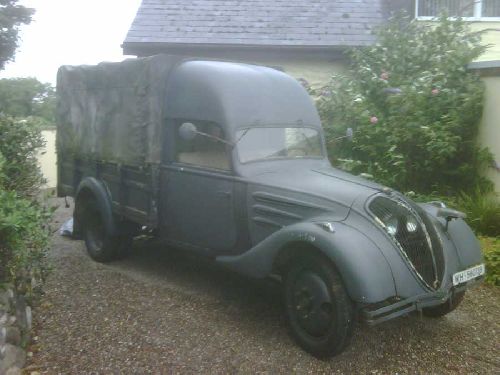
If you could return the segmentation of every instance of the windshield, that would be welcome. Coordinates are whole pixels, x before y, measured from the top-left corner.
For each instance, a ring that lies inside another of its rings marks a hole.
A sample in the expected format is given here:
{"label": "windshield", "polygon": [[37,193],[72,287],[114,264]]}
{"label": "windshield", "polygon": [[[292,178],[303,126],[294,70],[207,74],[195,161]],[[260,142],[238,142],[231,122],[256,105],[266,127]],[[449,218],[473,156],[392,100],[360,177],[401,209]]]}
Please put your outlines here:
{"label": "windshield", "polygon": [[243,129],[237,132],[236,137],[237,141],[237,148],[240,162],[245,163],[254,161],[274,159],[313,158],[322,158],[323,154],[320,135],[317,130],[310,128],[301,128],[295,127],[291,128],[283,127],[259,127],[254,128]]}

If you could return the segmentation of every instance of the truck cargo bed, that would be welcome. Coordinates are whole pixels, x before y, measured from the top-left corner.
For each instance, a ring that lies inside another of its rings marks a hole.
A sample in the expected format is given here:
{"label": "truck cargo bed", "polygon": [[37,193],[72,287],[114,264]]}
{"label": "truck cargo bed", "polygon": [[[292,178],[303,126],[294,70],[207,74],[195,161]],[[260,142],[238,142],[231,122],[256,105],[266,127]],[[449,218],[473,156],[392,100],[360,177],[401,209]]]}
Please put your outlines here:
{"label": "truck cargo bed", "polygon": [[58,179],[59,181],[58,196],[75,196],[76,190],[82,180],[86,177],[94,177],[102,182],[108,191],[112,205],[113,211],[116,215],[125,217],[129,220],[141,225],[153,228],[157,227],[157,193],[155,189],[159,185],[157,181],[158,175],[156,167],[141,167],[122,165],[115,163],[94,161],[75,158],[69,158],[59,157]]}

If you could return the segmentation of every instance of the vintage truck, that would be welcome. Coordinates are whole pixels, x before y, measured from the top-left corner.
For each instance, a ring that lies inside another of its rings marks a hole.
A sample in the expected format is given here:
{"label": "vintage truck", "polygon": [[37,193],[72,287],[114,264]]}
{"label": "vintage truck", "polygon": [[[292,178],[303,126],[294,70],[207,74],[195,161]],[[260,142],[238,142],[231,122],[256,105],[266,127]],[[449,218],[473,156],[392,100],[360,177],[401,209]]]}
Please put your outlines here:
{"label": "vintage truck", "polygon": [[85,242],[89,255],[96,261],[107,262],[126,254],[133,238],[145,230],[170,245],[195,253],[238,273],[256,278],[274,278],[281,281],[286,316],[293,336],[299,345],[315,356],[326,357],[338,354],[347,346],[357,319],[373,325],[417,310],[430,317],[444,316],[458,306],[468,288],[482,279],[485,269],[478,241],[463,219],[463,215],[439,202],[417,204],[396,191],[333,168],[326,155],[324,134],[313,102],[304,88],[290,76],[270,68],[235,63],[200,60],[161,55],[93,66],[61,67],[58,74],[58,195],[75,197],[74,230]]}

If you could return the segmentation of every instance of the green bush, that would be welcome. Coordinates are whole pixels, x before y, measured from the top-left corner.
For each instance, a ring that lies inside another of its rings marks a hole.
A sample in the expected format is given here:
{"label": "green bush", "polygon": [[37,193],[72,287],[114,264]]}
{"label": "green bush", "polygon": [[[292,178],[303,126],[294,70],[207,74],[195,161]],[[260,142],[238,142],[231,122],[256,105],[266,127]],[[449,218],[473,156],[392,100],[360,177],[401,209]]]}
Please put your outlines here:
{"label": "green bush", "polygon": [[32,117],[36,117],[44,120],[49,123],[55,123],[55,89],[50,84],[41,82],[34,78],[5,78],[0,80],[0,104],[1,112],[7,115],[19,118]]}
{"label": "green bush", "polygon": [[37,164],[36,155],[43,143],[39,131],[26,122],[16,121],[0,115],[0,283],[12,283],[18,291],[29,296],[33,291],[33,280],[40,281],[44,276],[46,269],[44,260],[48,246],[49,233],[48,228],[50,217],[49,211],[42,206],[37,200],[43,178]]}
{"label": "green bush", "polygon": [[44,261],[48,244],[48,223],[50,219],[49,213],[38,204],[25,198],[21,198],[14,192],[0,189],[0,282],[8,282],[14,284],[17,290],[29,296],[32,292],[32,280],[43,280],[45,269]]}
{"label": "green bush", "polygon": [[3,167],[3,171],[4,177],[2,185],[6,191],[16,191],[21,197],[33,197],[39,192],[40,188],[44,181],[43,176],[38,165],[37,156],[40,149],[44,147],[45,143],[38,128],[28,119],[19,120],[0,115],[0,152],[6,161]]}
{"label": "green bush", "polygon": [[485,237],[481,237],[480,240],[484,255],[486,267],[486,282],[496,286],[500,286],[500,238]]}
{"label": "green bush", "polygon": [[[353,50],[350,54],[352,63],[348,74],[334,77],[331,83],[319,93],[318,106],[326,132],[329,152],[333,163],[349,169],[353,172],[371,174],[377,181],[404,191],[412,190],[424,194],[435,192],[441,195],[450,195],[458,191],[472,192],[478,185],[484,190],[491,189],[492,183],[482,177],[482,171],[487,168],[492,159],[488,150],[479,148],[475,141],[481,116],[484,89],[478,75],[466,70],[466,65],[479,56],[486,49],[480,45],[480,34],[470,33],[465,23],[459,20],[451,21],[443,16],[433,27],[400,15],[390,20],[377,34],[379,43],[373,47]],[[345,134],[347,127],[354,130],[354,140],[335,140]]]}

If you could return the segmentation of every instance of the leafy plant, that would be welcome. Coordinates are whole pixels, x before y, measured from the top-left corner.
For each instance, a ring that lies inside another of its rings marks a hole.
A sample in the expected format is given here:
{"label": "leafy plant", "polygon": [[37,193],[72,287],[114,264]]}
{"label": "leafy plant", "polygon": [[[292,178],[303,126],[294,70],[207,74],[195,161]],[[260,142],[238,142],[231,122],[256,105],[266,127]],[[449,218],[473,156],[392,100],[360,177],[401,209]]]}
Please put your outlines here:
{"label": "leafy plant", "polygon": [[474,230],[478,234],[495,237],[500,235],[500,203],[497,197],[493,194],[484,193],[480,190],[476,190],[473,194],[469,195],[464,193],[459,194],[459,195],[455,202],[457,208],[467,214],[467,222]]}
{"label": "leafy plant", "polygon": [[481,247],[483,249],[487,273],[486,274],[486,282],[496,286],[500,286],[500,238],[486,237],[480,237]]}
{"label": "leafy plant", "polygon": [[[379,43],[373,47],[353,50],[350,54],[352,64],[347,75],[335,76],[332,81],[319,95],[318,105],[327,136],[329,154],[334,163],[350,161],[349,166],[353,172],[370,174],[378,181],[404,191],[413,190],[418,193],[427,194],[434,192],[441,195],[449,195],[457,191],[472,192],[478,185],[484,190],[491,189],[492,185],[481,173],[492,160],[488,150],[479,148],[475,142],[482,111],[483,86],[478,76],[466,70],[466,65],[486,50],[480,43],[480,34],[469,32],[465,23],[459,20],[452,21],[443,15],[434,27],[412,20],[402,14],[393,18],[377,32]],[[354,137],[352,141],[337,139],[345,134],[348,128],[354,129]]]}
{"label": "leafy plant", "polygon": [[31,22],[31,18],[34,12],[33,9],[27,8],[18,4],[19,0],[2,0],[0,3],[0,53],[0,70],[4,68],[5,63],[13,59],[18,44],[20,27],[24,24],[28,24]]}
{"label": "leafy plant", "polygon": [[4,156],[3,174],[4,176],[2,184],[5,190],[12,191],[16,191],[21,197],[32,197],[36,195],[44,181],[42,174],[37,163],[37,155],[40,149],[44,147],[45,143],[42,137],[39,129],[34,126],[29,120],[15,120],[12,118],[0,115],[0,153]]}
{"label": "leafy plant", "polygon": [[44,278],[45,267],[44,260],[48,243],[48,237],[47,224],[50,219],[50,214],[36,203],[25,198],[20,198],[14,191],[7,191],[0,188],[0,282],[5,281],[13,283],[17,290],[25,294],[31,294],[33,285],[32,280],[40,280]]}
{"label": "leafy plant", "polygon": [[8,78],[4,79],[0,79],[0,108],[3,114],[15,117],[30,117],[37,118],[41,121],[51,124],[55,124],[55,109],[56,103],[55,90],[49,83],[42,83],[35,78]]}
{"label": "leafy plant", "polygon": [[4,116],[0,116],[0,283],[8,282],[13,284],[19,292],[30,296],[34,285],[33,280],[41,281],[47,269],[44,261],[48,245],[49,234],[48,227],[50,212],[37,201],[40,186],[43,181],[36,159],[36,154],[43,145],[39,130],[33,127],[27,122],[13,120]]}
{"label": "leafy plant", "polygon": [[[4,83],[16,80],[1,80],[0,129],[0,283],[12,283],[18,291],[28,296],[32,295],[35,280],[41,281],[46,270],[44,259],[48,244],[48,234],[47,225],[50,214],[36,201],[43,179],[37,163],[36,155],[44,144],[39,130],[34,127],[31,120],[16,120],[6,116],[7,102],[20,108],[20,97],[31,97],[28,110],[33,113],[19,115],[34,115],[42,117],[50,116],[53,112],[47,95],[35,99],[25,87],[14,92],[9,89],[5,90]],[[4,68],[5,63],[13,59],[18,43],[20,26],[29,23],[34,10],[18,5],[18,0],[1,0],[0,5],[0,71]],[[27,83],[26,79],[15,83]]]}

